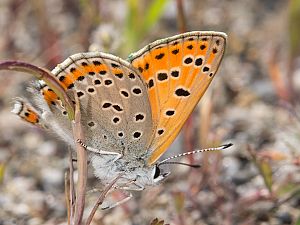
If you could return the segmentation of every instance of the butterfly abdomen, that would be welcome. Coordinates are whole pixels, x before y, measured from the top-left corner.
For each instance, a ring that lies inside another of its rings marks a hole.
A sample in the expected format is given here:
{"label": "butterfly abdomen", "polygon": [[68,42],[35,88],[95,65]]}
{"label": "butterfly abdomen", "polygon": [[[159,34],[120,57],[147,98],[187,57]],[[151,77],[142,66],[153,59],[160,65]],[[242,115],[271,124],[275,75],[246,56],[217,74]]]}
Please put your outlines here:
{"label": "butterfly abdomen", "polygon": [[12,112],[17,115],[23,120],[34,125],[38,126],[42,126],[40,113],[36,111],[28,102],[21,98],[17,98],[14,103],[14,108],[13,106]]}

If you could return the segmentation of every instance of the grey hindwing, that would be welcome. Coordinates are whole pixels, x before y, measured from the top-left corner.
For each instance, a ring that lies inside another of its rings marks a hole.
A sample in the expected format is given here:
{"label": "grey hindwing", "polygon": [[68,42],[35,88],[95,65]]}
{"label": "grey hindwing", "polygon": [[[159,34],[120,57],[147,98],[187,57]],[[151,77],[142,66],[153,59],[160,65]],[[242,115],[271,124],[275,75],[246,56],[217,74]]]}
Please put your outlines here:
{"label": "grey hindwing", "polygon": [[[74,93],[78,96],[80,101],[81,117],[85,138],[85,144],[90,147],[107,151],[122,153],[127,150],[130,154],[139,155],[144,155],[151,140],[153,129],[152,118],[147,88],[144,82],[133,67],[126,61],[114,56],[107,54],[97,52],[93,53],[80,53],[71,56],[61,64],[58,65],[52,72],[59,80],[61,76],[69,76],[75,70],[83,75],[74,82],[74,87],[68,90],[67,93],[74,101]],[[71,127],[67,117],[64,113],[64,109],[57,104],[56,106],[50,106],[52,112],[64,129],[71,131]],[[93,71],[86,74],[86,71],[82,65],[92,65]],[[97,71],[95,65],[105,65],[101,70]]]}

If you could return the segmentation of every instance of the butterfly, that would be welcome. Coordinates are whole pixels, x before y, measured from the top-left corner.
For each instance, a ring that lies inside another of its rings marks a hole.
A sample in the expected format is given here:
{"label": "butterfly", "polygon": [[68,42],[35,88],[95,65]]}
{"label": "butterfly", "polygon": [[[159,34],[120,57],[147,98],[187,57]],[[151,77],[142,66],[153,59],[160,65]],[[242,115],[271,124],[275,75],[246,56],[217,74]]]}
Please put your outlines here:
{"label": "butterfly", "polygon": [[[125,60],[112,55],[99,52],[79,53],[71,56],[62,63],[56,66],[52,72],[60,83],[70,98],[74,101],[74,94],[79,98],[81,113],[81,121],[85,137],[85,143],[80,142],[90,153],[90,159],[94,170],[95,176],[99,178],[102,184],[108,184],[120,174],[122,174],[116,183],[116,187],[123,190],[142,190],[146,187],[157,185],[170,174],[161,169],[158,160],[167,149],[176,137],[187,119],[205,92],[216,73],[223,57],[227,38],[226,34],[219,32],[207,32],[193,31],[153,42],[137,52],[132,54]],[[71,146],[75,146],[70,122],[67,116],[67,112],[58,96],[44,83],[40,81],[33,89],[33,105],[20,97],[16,102],[12,111],[28,122],[47,129],[53,132]]]}

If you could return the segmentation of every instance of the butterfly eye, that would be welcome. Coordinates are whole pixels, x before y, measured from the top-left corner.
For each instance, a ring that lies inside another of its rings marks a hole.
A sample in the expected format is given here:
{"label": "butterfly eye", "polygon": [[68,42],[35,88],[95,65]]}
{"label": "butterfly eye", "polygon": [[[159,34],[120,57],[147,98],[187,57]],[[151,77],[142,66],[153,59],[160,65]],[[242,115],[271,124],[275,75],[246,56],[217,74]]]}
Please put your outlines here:
{"label": "butterfly eye", "polygon": [[160,170],[158,166],[155,166],[154,171],[153,179],[155,179],[159,177],[160,175]]}

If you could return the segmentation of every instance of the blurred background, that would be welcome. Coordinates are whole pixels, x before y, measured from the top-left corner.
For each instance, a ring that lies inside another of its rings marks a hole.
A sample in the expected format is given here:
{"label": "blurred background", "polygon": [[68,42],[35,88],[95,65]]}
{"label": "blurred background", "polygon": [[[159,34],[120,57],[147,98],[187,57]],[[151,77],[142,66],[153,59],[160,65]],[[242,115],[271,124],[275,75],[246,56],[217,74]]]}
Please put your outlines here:
{"label": "blurred background", "polygon": [[[99,51],[111,53],[124,58],[154,40],[171,36],[185,31],[200,30],[222,31],[228,34],[228,44],[222,64],[214,81],[178,137],[167,153],[171,155],[181,152],[232,142],[235,146],[221,153],[205,153],[184,159],[187,163],[201,163],[201,169],[194,169],[172,165],[170,178],[160,186],[135,194],[134,199],[123,205],[108,211],[98,211],[92,224],[129,225],[149,224],[156,217],[168,224],[182,225],[207,224],[300,224],[300,119],[299,108],[300,68],[300,0],[149,0],[90,0],[45,0],[41,1],[25,0],[0,0],[0,60],[22,60],[45,68],[52,69],[70,55],[78,52]],[[13,97],[27,95],[26,90],[33,78],[25,74],[9,71],[1,71],[0,82],[0,225],[17,224],[68,224],[64,192],[64,174],[68,167],[68,147],[51,135],[22,121],[10,112]],[[87,212],[92,208],[98,193],[87,195]],[[98,181],[94,178],[91,170],[87,189],[96,188]],[[113,194],[114,201],[123,198],[122,193]]]}

